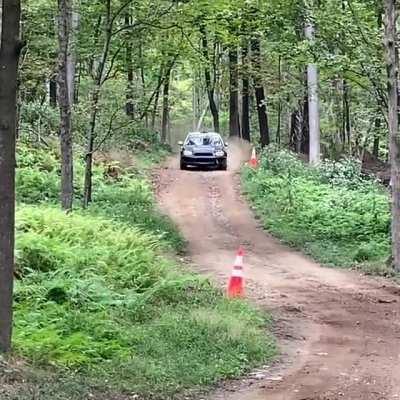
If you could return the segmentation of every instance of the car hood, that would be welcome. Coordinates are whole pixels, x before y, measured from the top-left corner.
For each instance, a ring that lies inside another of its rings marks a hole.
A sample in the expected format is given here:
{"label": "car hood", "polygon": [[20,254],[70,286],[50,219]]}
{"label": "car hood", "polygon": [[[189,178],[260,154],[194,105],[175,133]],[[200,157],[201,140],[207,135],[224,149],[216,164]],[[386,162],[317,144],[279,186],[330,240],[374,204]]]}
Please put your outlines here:
{"label": "car hood", "polygon": [[186,145],[185,148],[186,150],[190,150],[194,152],[195,153],[213,153],[214,151],[222,149],[222,146],[214,146],[206,145],[208,146],[201,145],[203,146],[195,145]]}

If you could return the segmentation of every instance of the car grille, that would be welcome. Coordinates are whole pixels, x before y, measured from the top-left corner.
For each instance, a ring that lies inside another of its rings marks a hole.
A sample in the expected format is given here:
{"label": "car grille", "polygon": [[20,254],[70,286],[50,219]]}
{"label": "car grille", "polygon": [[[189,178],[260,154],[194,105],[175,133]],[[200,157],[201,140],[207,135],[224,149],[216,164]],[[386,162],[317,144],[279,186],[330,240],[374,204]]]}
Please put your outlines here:
{"label": "car grille", "polygon": [[194,153],[195,156],[206,157],[212,157],[213,155],[213,153],[207,152],[208,153],[201,152],[197,152],[199,153]]}

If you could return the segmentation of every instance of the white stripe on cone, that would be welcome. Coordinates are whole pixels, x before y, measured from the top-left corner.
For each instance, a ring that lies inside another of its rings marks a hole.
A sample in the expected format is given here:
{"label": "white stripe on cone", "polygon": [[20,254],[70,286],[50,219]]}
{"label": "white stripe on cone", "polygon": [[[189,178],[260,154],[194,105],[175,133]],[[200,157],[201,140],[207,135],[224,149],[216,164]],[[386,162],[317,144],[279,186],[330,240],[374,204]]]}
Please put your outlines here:
{"label": "white stripe on cone", "polygon": [[241,266],[239,267],[243,266],[243,256],[241,255],[237,255],[235,261],[234,266]]}
{"label": "white stripe on cone", "polygon": [[242,279],[243,275],[243,270],[241,269],[233,269],[232,274],[231,276],[234,277],[241,277]]}

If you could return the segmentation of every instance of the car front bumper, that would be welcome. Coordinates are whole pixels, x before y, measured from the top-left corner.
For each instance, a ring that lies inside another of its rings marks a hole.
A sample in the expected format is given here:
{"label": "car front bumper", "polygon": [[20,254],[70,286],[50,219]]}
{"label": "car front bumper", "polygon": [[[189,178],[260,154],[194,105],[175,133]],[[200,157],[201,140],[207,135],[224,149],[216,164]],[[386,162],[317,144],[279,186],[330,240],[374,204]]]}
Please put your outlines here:
{"label": "car front bumper", "polygon": [[226,156],[222,157],[196,156],[181,156],[181,161],[187,165],[198,166],[217,166],[222,164],[227,158]]}

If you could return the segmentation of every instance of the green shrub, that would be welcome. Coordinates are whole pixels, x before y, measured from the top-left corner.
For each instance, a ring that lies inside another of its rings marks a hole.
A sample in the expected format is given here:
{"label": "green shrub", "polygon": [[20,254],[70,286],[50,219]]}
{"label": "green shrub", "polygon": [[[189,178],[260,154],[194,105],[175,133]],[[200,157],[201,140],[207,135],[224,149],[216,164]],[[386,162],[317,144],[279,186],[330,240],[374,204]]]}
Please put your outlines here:
{"label": "green shrub", "polygon": [[[89,206],[88,214],[108,217],[130,226],[135,225],[162,238],[163,242],[178,250],[182,250],[184,243],[176,228],[169,219],[161,215],[156,208],[151,187],[145,176],[124,171],[119,181],[107,181],[104,176],[104,166],[95,165],[93,169],[93,192],[94,202]],[[17,193],[17,201],[26,204],[49,203],[55,203],[59,202],[60,184],[59,160],[56,153],[49,148],[35,147],[30,144],[20,143],[18,149],[18,167],[16,179]],[[76,205],[81,202],[83,195],[83,186],[84,168],[80,158],[76,156],[74,165],[75,177],[75,189]],[[142,162],[156,162],[166,150],[158,149],[153,161],[149,158]]]}
{"label": "green shrub", "polygon": [[122,223],[126,223],[130,225],[135,225],[162,238],[164,242],[169,244],[177,250],[182,250],[184,246],[182,238],[175,227],[168,218],[162,215],[157,211],[150,185],[145,180],[136,178],[131,176],[124,176],[120,182],[112,184],[99,184],[97,189],[94,194],[95,200],[91,205],[89,209],[89,213],[110,217]]}
{"label": "green shrub", "polygon": [[256,171],[245,169],[243,173],[244,190],[262,218],[266,227],[283,240],[295,246],[300,247],[323,263],[347,267],[368,263],[382,262],[388,257],[390,249],[389,231],[390,226],[389,200],[385,189],[361,174],[359,165],[356,161],[349,159],[336,162],[324,161],[316,169],[305,165],[292,154],[282,150],[268,149],[263,153],[260,168]]}
{"label": "green shrub", "polygon": [[[56,208],[43,206],[20,206],[17,217],[17,266],[21,279],[16,282],[14,344],[16,352],[40,366],[52,365],[59,369],[76,373],[87,378],[87,383],[105,389],[113,388],[133,391],[152,398],[165,399],[184,389],[211,384],[224,377],[236,376],[275,353],[273,341],[263,332],[267,322],[260,314],[242,302],[229,302],[205,279],[185,272],[159,254],[160,238],[151,234],[146,234],[139,228],[130,228],[113,220],[75,212],[67,215]],[[150,199],[143,195],[143,204],[147,204]]]}

